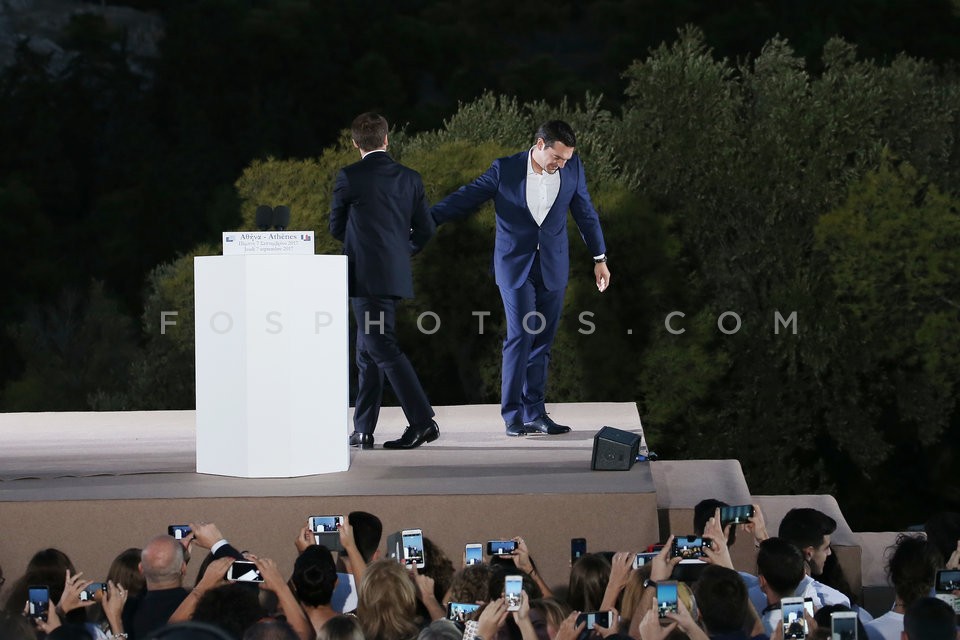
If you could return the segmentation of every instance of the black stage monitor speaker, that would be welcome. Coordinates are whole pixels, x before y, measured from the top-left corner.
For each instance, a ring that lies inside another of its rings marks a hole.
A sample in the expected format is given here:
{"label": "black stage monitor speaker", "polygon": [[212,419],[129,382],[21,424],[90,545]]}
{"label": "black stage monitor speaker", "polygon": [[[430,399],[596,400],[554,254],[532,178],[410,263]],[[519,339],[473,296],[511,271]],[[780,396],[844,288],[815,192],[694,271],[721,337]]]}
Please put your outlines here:
{"label": "black stage monitor speaker", "polygon": [[613,428],[605,425],[595,436],[591,465],[591,470],[629,470],[635,462],[639,452],[641,437],[634,433]]}

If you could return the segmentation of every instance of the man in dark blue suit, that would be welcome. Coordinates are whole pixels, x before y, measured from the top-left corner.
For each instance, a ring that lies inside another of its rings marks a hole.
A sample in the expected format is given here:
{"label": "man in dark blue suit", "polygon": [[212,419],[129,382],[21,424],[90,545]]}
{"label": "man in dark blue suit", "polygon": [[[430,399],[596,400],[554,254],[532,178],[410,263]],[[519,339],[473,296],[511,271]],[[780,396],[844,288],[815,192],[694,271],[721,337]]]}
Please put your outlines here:
{"label": "man in dark blue suit", "polygon": [[400,299],[413,297],[411,257],[423,247],[435,231],[420,174],[396,162],[386,153],[388,126],[384,117],[366,112],[355,119],[351,128],[354,146],[359,149],[361,160],[342,169],[337,176],[333,194],[329,225],[331,235],[344,243],[344,252],[348,258],[348,282],[350,299],[357,325],[356,357],[359,373],[359,382],[350,444],[367,450],[374,447],[373,435],[381,405],[385,375],[401,405],[409,425],[400,439],[383,443],[386,449],[411,449],[439,438],[439,427],[433,419],[435,413],[410,362],[398,345],[395,328],[396,306]]}
{"label": "man in dark blue suit", "polygon": [[537,131],[535,144],[530,150],[496,160],[482,176],[447,197],[432,208],[431,215],[438,224],[468,216],[489,200],[493,199],[496,213],[496,232],[493,264],[496,281],[501,293],[507,321],[507,335],[503,345],[501,409],[508,437],[536,433],[553,435],[568,432],[570,428],[553,422],[545,410],[545,391],[550,349],[558,327],[569,271],[567,212],[571,213],[584,241],[594,258],[594,271],[597,287],[602,293],[609,285],[611,275],[606,263],[606,250],[599,219],[588,192],[582,162],[574,153],[576,139],[571,127],[563,121],[548,121]]}

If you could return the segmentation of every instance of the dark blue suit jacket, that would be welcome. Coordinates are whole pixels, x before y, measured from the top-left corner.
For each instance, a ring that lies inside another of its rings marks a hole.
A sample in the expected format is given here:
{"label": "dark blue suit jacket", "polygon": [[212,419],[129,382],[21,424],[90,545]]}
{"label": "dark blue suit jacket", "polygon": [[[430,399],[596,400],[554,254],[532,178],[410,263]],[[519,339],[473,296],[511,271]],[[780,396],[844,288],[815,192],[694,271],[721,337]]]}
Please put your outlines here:
{"label": "dark blue suit jacket", "polygon": [[550,291],[566,287],[569,273],[569,250],[566,226],[569,209],[592,256],[604,254],[606,250],[598,216],[588,193],[583,166],[579,155],[575,155],[559,170],[561,181],[558,197],[541,226],[537,225],[526,203],[526,183],[528,150],[512,156],[497,159],[483,175],[439,202],[430,211],[437,224],[468,216],[487,201],[493,199],[496,213],[496,233],[494,255],[494,271],[498,286],[517,290],[527,278],[539,245],[544,286]]}
{"label": "dark blue suit jacket", "polygon": [[344,252],[348,257],[349,296],[354,297],[413,297],[411,256],[423,247],[435,230],[420,174],[396,162],[386,152],[372,152],[361,160],[342,169],[336,177],[328,228],[333,236],[344,243]]}

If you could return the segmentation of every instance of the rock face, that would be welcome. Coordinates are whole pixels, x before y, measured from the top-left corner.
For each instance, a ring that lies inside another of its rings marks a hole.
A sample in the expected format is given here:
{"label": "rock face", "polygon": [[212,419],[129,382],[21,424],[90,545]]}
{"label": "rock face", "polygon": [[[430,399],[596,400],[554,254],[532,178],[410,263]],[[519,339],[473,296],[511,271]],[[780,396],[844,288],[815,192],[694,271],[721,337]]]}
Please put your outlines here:
{"label": "rock face", "polygon": [[74,17],[83,14],[101,15],[110,27],[121,30],[124,35],[123,48],[131,69],[137,73],[148,75],[143,62],[159,56],[159,43],[164,33],[164,25],[160,16],[125,7],[80,0],[0,0],[0,68],[4,68],[14,61],[16,48],[23,42],[32,50],[50,56],[48,71],[52,74],[58,74],[66,65],[74,54],[64,46],[64,31]]}

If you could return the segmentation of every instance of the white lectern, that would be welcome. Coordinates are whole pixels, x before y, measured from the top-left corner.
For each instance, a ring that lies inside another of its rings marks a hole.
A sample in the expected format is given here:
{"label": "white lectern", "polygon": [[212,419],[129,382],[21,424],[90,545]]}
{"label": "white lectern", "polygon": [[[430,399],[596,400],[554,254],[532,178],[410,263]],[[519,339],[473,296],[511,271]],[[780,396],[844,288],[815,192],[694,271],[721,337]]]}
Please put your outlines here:
{"label": "white lectern", "polygon": [[291,477],[348,470],[348,357],[347,264],[345,256],[313,255],[232,255],[195,257],[196,414],[197,472],[240,477]]}

